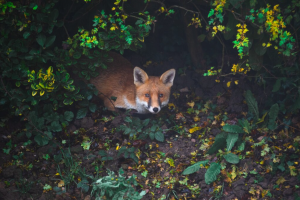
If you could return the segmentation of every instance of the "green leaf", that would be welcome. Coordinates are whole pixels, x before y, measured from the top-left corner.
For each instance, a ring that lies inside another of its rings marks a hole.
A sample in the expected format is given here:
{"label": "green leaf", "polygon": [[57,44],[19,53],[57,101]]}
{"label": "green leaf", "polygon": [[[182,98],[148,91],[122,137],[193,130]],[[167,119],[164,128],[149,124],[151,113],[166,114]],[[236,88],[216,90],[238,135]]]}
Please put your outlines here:
{"label": "green leaf", "polygon": [[257,120],[259,118],[259,114],[257,102],[252,93],[250,90],[247,90],[245,94],[246,101],[248,106],[248,110],[252,113],[254,114],[254,120]]}
{"label": "green leaf", "polygon": [[36,40],[38,44],[42,47],[44,47],[46,40],[46,36],[42,34],[39,34]]}
{"label": "green leaf", "polygon": [[243,129],[239,126],[237,125],[229,125],[227,124],[223,126],[223,130],[227,132],[234,133],[244,133]]}
{"label": "green leaf", "polygon": [[243,151],[245,148],[245,142],[242,142],[238,147],[237,149],[240,151]]}
{"label": "green leaf", "polygon": [[251,130],[251,127],[249,121],[245,119],[240,120],[239,118],[238,122],[241,127],[242,125],[242,127],[244,131],[245,132],[249,134]]}
{"label": "green leaf", "polygon": [[201,168],[201,165],[205,166],[209,161],[210,160],[203,160],[205,161],[200,161],[188,167],[184,170],[182,174],[184,175],[188,175],[196,172]]}
{"label": "green leaf", "polygon": [[75,59],[79,59],[81,57],[81,53],[77,51],[73,54],[73,56]]}
{"label": "green leaf", "polygon": [[45,131],[44,134],[45,135],[39,134],[34,137],[34,139],[37,143],[38,145],[43,146],[48,144],[49,140],[51,140],[53,137],[51,132],[47,131]]}
{"label": "green leaf", "polygon": [[221,149],[225,148],[226,144],[226,142],[227,134],[225,133],[221,133],[217,135],[215,139],[215,141],[211,148],[207,151],[207,154],[211,155],[216,152],[220,149]]}
{"label": "green leaf", "polygon": [[130,117],[126,116],[124,120],[125,122],[132,123],[132,119]]}
{"label": "green leaf", "polygon": [[218,175],[220,174],[221,165],[218,163],[213,162],[207,170],[207,172],[205,174],[205,180],[206,184],[210,184],[216,180]]}
{"label": "green leaf", "polygon": [[73,104],[73,100],[71,99],[64,99],[63,104],[66,105],[72,105]]}
{"label": "green leaf", "polygon": [[277,79],[273,87],[273,88],[272,92],[276,92],[279,91],[279,90],[281,86],[281,82],[286,78],[280,78],[278,79]]}
{"label": "green leaf", "polygon": [[238,155],[237,155],[230,153],[224,156],[224,157],[226,161],[232,164],[238,164],[239,163],[239,159]]}
{"label": "green leaf", "polygon": [[73,112],[69,111],[65,111],[64,115],[64,119],[67,121],[69,121],[69,122],[73,120],[74,116]]}
{"label": "green leaf", "polygon": [[46,39],[45,45],[45,49],[46,48],[52,45],[56,38],[56,36],[54,35],[51,36]]}
{"label": "green leaf", "polygon": [[230,4],[236,9],[238,9],[240,7],[244,0],[229,0]]}
{"label": "green leaf", "polygon": [[89,110],[93,113],[96,111],[97,107],[97,105],[93,103],[90,103],[89,106]]}
{"label": "green leaf", "polygon": [[237,133],[229,133],[226,140],[227,144],[227,151],[231,151],[231,150],[238,139],[239,134]]}
{"label": "green leaf", "polygon": [[36,10],[37,10],[38,6],[39,5],[36,5],[31,9]]}
{"label": "green leaf", "polygon": [[26,31],[26,33],[25,31],[23,35],[24,39],[26,39],[30,36],[30,32],[28,31]]}
{"label": "green leaf", "polygon": [[56,132],[62,131],[62,128],[58,121],[53,121],[51,124],[51,126],[49,128],[51,131]]}
{"label": "green leaf", "polygon": [[276,128],[276,124],[275,121],[278,115],[279,111],[279,107],[277,103],[275,104],[273,104],[270,109],[269,114],[268,113],[269,117],[268,127],[270,130],[274,130]]}
{"label": "green leaf", "polygon": [[149,135],[150,139],[153,140],[154,140],[155,136],[156,135],[152,132],[150,132]]}
{"label": "green leaf", "polygon": [[164,140],[164,134],[160,131],[159,131],[155,133],[155,139],[161,142],[165,141]]}
{"label": "green leaf", "polygon": [[212,9],[209,11],[208,18],[214,15],[214,9]]}
{"label": "green leaf", "polygon": [[76,117],[76,119],[81,119],[85,117],[88,111],[88,109],[86,108],[82,108],[78,110]]}

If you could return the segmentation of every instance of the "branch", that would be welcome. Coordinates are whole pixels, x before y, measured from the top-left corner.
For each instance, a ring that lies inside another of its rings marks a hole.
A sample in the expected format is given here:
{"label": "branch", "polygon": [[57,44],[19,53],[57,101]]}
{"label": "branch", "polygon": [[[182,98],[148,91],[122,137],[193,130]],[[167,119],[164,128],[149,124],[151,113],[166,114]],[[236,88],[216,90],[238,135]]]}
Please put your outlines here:
{"label": "branch", "polygon": [[12,96],[7,90],[5,86],[1,75],[0,76],[1,82],[4,89],[8,95],[12,98],[14,98]]}

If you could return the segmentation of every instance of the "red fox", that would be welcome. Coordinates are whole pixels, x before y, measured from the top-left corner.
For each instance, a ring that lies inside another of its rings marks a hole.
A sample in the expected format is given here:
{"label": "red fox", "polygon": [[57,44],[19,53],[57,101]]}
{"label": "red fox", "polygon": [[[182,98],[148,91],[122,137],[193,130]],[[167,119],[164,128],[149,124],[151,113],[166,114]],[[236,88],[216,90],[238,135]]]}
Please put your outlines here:
{"label": "red fox", "polygon": [[[167,105],[169,100],[171,86],[173,85],[173,81],[175,77],[175,69],[171,69],[162,74],[160,77],[152,76],[148,76],[145,71],[138,67],[133,68],[131,63],[119,54],[110,52],[109,56],[113,58],[113,62],[108,64],[108,70],[100,70],[100,75],[94,78],[89,81],[96,87],[99,92],[99,97],[104,100],[104,105],[110,110],[115,110],[115,108],[135,109],[139,113],[149,113],[157,114],[161,109],[163,107]],[[109,100],[111,96],[117,97],[116,101]]]}

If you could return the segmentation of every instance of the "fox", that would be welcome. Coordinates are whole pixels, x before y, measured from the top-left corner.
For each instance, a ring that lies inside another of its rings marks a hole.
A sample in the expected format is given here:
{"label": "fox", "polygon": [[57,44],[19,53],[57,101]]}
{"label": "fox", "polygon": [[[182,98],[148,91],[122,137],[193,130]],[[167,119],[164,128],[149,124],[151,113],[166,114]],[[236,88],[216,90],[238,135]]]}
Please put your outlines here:
{"label": "fox", "polygon": [[[156,114],[160,112],[162,108],[168,104],[171,90],[175,76],[176,71],[175,69],[171,69],[163,73],[160,77],[156,76],[149,76],[145,71],[138,67],[133,67],[130,62],[119,54],[113,52],[109,52],[109,56],[113,58],[113,62],[107,64],[107,69],[100,69],[100,74],[96,77],[91,79],[90,81],[96,88],[99,91],[98,96],[103,100],[104,104],[109,110],[114,111],[118,108],[128,109],[132,109],[136,110],[138,114],[144,114],[149,113]],[[111,101],[111,97],[116,97],[115,101]]]}

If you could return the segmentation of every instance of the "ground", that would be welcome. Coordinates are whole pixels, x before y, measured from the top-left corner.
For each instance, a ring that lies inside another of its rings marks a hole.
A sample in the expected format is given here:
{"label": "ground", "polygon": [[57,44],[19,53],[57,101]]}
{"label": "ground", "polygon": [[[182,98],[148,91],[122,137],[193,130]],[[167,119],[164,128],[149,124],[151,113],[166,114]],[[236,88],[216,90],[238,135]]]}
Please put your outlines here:
{"label": "ground", "polygon": [[[146,191],[146,195],[142,199],[148,200],[153,199],[171,199],[244,199],[284,199],[289,200],[296,199],[300,192],[299,167],[300,169],[299,148],[294,145],[299,135],[299,117],[293,116],[290,126],[295,128],[291,132],[289,128],[271,132],[265,132],[260,129],[254,129],[241,138],[252,137],[245,144],[244,151],[239,151],[234,147],[231,151],[240,156],[240,161],[236,164],[227,163],[221,156],[223,152],[216,152],[210,155],[206,153],[213,144],[217,135],[222,133],[224,124],[238,124],[238,120],[247,117],[248,108],[245,102],[244,92],[249,89],[254,93],[259,105],[270,93],[268,89],[260,88],[248,80],[240,78],[238,84],[227,87],[226,82],[216,83],[214,77],[203,77],[201,73],[189,68],[185,68],[179,73],[182,62],[171,57],[167,62],[149,64],[146,70],[161,74],[165,69],[176,68],[177,72],[169,106],[163,109],[158,115],[142,116],[141,119],[121,111],[118,115],[103,109],[100,103],[97,111],[82,119],[74,120],[63,132],[55,134],[55,141],[61,145],[62,149],[55,147],[55,142],[42,147],[37,146],[34,142],[28,145],[23,144],[28,140],[25,135],[18,137],[19,129],[23,124],[14,118],[6,127],[1,129],[1,138],[0,145],[4,148],[11,139],[14,146],[9,154],[0,151],[0,199],[8,200],[17,199],[37,199],[41,200],[60,199],[95,199],[90,195],[91,186],[87,193],[75,185],[84,179],[78,171],[79,167],[86,174],[96,177],[96,170],[99,178],[107,175],[107,170],[118,172],[120,168],[124,170],[126,178],[136,175],[137,186],[133,187],[139,192]],[[206,184],[205,177],[209,164],[218,162],[226,166],[211,184]],[[124,130],[120,129],[120,125],[130,126],[129,119],[141,122],[150,118],[149,125],[143,126],[141,131],[131,127],[131,137],[124,135]],[[164,136],[164,141],[145,139],[138,139],[138,136],[150,130],[155,124],[158,128],[154,131],[161,131]],[[195,163],[206,159],[210,163],[189,175],[182,174],[185,169]],[[271,150],[265,155],[261,155],[267,143]],[[121,154],[122,148],[128,149],[134,147],[134,153],[125,151]],[[266,143],[259,146],[253,145],[262,141]],[[47,183],[52,189],[44,188]],[[62,159],[57,158],[63,152]],[[66,193],[60,193],[66,187]],[[90,178],[87,186],[92,183]],[[68,179],[70,184],[65,184]]]}

